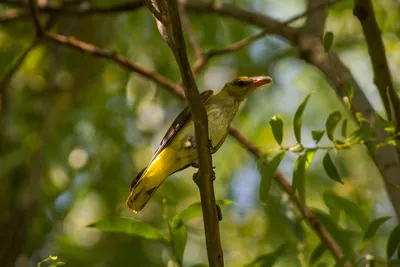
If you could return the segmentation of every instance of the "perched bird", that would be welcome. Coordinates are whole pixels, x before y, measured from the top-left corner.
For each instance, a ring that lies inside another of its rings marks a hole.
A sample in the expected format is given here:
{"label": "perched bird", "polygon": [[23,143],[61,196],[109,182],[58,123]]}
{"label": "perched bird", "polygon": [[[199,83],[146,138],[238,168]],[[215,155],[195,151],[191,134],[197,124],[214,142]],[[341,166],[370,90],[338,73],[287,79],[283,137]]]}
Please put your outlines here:
{"label": "perched bird", "polygon": [[[141,211],[159,186],[167,177],[176,172],[184,169],[190,166],[197,167],[197,154],[194,129],[194,123],[191,117],[189,107],[186,107],[177,117],[167,132],[149,163],[132,181],[129,196],[126,202],[129,208],[136,213]],[[272,78],[267,76],[249,77],[243,76],[234,79],[224,85],[223,89],[218,93],[214,95],[212,90],[204,91],[200,96],[208,116],[209,136],[211,144],[211,153],[215,153],[221,146],[225,140],[228,133],[230,124],[234,117],[242,101],[259,86],[272,83]]]}

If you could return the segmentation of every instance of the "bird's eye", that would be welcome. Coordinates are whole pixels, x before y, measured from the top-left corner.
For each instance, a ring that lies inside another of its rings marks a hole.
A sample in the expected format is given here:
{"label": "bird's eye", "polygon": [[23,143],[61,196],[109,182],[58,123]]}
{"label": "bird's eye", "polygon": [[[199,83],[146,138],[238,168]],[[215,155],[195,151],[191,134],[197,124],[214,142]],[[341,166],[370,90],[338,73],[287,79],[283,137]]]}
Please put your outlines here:
{"label": "bird's eye", "polygon": [[246,82],[242,80],[239,80],[237,83],[238,86],[245,86]]}

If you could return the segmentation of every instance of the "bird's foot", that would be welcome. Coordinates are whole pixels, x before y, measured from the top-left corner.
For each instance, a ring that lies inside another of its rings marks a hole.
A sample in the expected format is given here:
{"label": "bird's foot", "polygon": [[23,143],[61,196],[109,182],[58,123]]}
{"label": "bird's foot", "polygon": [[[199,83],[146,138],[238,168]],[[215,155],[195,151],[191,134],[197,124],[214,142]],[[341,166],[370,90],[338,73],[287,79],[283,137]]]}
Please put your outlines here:
{"label": "bird's foot", "polygon": [[183,147],[186,149],[191,149],[196,148],[196,144],[194,136],[188,136],[184,142]]}
{"label": "bird's foot", "polygon": [[198,162],[192,162],[190,165],[194,168],[198,169],[199,167],[199,166]]}
{"label": "bird's foot", "polygon": [[211,181],[215,181],[216,179],[216,175],[214,171],[215,167],[214,165],[212,168],[213,169],[212,172],[211,177]]}

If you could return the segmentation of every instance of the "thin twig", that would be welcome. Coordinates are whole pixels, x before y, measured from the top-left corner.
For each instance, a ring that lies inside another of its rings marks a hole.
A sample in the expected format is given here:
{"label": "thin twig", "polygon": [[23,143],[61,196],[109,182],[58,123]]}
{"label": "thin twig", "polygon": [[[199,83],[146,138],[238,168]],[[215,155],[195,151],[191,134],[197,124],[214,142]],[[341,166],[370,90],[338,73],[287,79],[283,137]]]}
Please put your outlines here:
{"label": "thin twig", "polygon": [[43,36],[43,30],[38,17],[37,11],[36,0],[29,0],[28,4],[30,13],[35,27],[37,39]]}
{"label": "thin twig", "polygon": [[188,17],[188,15],[184,6],[180,5],[180,9],[182,24],[183,28],[186,32],[186,34],[193,49],[194,54],[197,60],[198,60],[204,56],[199,43],[193,30],[193,28],[190,21]]}

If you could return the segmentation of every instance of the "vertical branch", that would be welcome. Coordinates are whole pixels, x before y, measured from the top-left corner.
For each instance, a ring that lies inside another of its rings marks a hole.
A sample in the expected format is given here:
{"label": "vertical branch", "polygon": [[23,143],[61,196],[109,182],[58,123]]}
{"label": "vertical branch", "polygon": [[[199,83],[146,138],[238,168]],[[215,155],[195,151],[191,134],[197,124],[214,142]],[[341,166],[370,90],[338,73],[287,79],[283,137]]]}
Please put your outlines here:
{"label": "vertical branch", "polygon": [[[375,17],[372,4],[370,0],[356,0],[354,5],[353,14],[357,17],[361,24],[368,48],[368,52],[370,56],[374,74],[374,82],[377,87],[384,105],[389,120],[393,121],[397,121],[397,130],[400,130],[400,100],[394,89],[391,75],[386,58],[384,45],[382,39],[381,32]],[[393,112],[391,109],[391,105],[393,105]]]}
{"label": "vertical branch", "polygon": [[[157,22],[157,26],[162,36],[170,47],[178,64],[181,75],[185,93],[191,113],[194,124],[196,145],[197,149],[199,168],[195,181],[199,189],[202,207],[204,227],[207,251],[209,266],[223,266],[223,253],[220,238],[218,213],[215,198],[213,182],[212,158],[210,151],[210,145],[208,133],[208,121],[206,111],[200,99],[199,91],[195,82],[194,78],[187,55],[185,41],[183,35],[181,22],[177,0],[162,0],[154,1],[146,0],[146,5],[151,6],[150,10],[155,12],[155,10],[160,13],[156,17]],[[159,16],[162,20],[157,20]]]}

